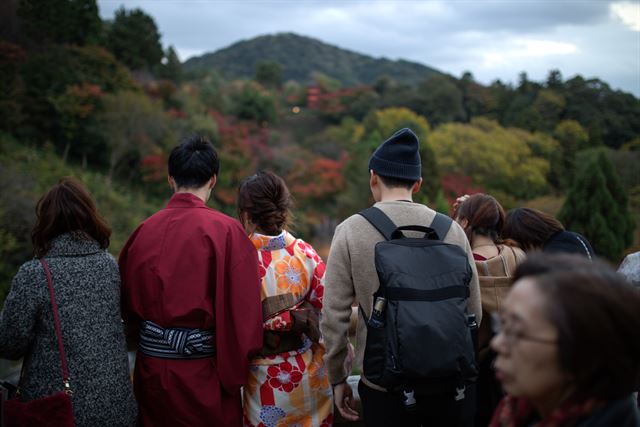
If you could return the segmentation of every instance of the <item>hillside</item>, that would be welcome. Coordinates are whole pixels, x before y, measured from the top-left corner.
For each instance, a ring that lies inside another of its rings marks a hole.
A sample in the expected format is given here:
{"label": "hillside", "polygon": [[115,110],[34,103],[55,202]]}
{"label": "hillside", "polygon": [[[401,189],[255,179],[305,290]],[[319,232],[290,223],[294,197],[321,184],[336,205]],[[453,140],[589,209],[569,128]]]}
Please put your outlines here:
{"label": "hillside", "polygon": [[277,62],[283,66],[283,80],[308,81],[313,72],[320,72],[338,80],[344,85],[349,86],[361,84],[370,84],[383,75],[391,77],[397,81],[412,84],[422,81],[429,76],[442,73],[432,68],[416,63],[402,60],[394,61],[383,58],[375,58],[330,45],[315,39],[290,33],[281,33],[274,35],[267,35],[239,42],[218,51],[190,59],[183,64],[186,71],[204,71],[216,68],[225,78],[253,77],[257,62],[268,60]]}

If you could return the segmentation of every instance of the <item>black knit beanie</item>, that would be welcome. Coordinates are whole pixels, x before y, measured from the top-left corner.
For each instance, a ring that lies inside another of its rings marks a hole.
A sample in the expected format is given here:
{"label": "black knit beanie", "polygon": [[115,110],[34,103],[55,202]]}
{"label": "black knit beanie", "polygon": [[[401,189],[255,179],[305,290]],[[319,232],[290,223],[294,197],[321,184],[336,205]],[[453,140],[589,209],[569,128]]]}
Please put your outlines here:
{"label": "black knit beanie", "polygon": [[419,150],[419,142],[417,137],[409,128],[405,128],[398,131],[380,145],[372,155],[369,162],[369,170],[373,170],[377,174],[387,177],[414,181],[418,181],[421,177],[421,160]]}

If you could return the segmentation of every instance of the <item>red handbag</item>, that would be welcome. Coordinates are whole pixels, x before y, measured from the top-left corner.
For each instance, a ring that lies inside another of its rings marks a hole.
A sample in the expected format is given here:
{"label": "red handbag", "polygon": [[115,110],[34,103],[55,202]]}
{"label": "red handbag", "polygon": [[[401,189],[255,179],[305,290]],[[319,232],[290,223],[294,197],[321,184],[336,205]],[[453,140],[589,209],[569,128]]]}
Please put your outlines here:
{"label": "red handbag", "polygon": [[43,259],[39,259],[46,274],[55,326],[55,330],[61,362],[64,391],[27,402],[22,402],[19,397],[5,401],[3,411],[5,427],[30,427],[34,426],[45,427],[73,427],[75,423],[71,398],[70,380],[67,362],[63,346],[59,316],[53,287],[51,274],[47,262]]}

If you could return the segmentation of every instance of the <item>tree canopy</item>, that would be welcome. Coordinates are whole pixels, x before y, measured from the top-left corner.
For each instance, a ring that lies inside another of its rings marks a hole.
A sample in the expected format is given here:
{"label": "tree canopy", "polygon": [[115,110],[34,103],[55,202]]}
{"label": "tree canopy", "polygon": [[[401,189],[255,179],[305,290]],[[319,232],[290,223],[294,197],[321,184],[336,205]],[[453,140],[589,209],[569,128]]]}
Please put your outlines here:
{"label": "tree canopy", "polygon": [[149,70],[159,65],[164,55],[160,39],[160,34],[153,18],[140,9],[127,10],[122,6],[115,14],[114,21],[109,25],[106,40],[106,44],[110,51],[114,53],[117,59],[133,70],[144,69]]}
{"label": "tree canopy", "polygon": [[603,151],[597,151],[591,155],[587,163],[582,166],[559,214],[559,218],[569,230],[576,231],[582,234],[589,240],[597,254],[614,261],[619,260],[625,248],[631,245],[635,224],[628,210],[628,203],[626,194],[621,185],[620,180],[611,163]]}

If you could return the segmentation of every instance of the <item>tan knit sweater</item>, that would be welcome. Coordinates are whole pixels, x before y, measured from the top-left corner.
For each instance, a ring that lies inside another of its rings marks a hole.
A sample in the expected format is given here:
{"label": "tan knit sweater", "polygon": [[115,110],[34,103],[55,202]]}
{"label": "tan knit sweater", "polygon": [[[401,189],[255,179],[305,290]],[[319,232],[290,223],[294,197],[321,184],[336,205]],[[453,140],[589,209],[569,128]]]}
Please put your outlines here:
{"label": "tan knit sweater", "polygon": [[[343,221],[335,230],[327,263],[321,325],[321,329],[327,352],[325,357],[330,383],[335,384],[342,382],[350,373],[344,365],[348,352],[348,333],[351,308],[354,301],[361,306],[368,318],[372,309],[372,299],[379,286],[379,282],[374,262],[374,248],[376,243],[385,240],[374,227],[360,215],[356,214]],[[430,225],[435,215],[435,211],[421,204],[404,201],[384,201],[374,205],[388,215],[397,226],[410,225]],[[478,277],[470,246],[463,229],[454,221],[444,242],[458,245],[467,252],[473,275],[470,284],[469,313],[475,313],[479,324],[482,314]],[[359,315],[356,335],[354,367],[361,372],[367,333],[363,318]],[[377,389],[384,390],[364,379],[365,384]]]}

